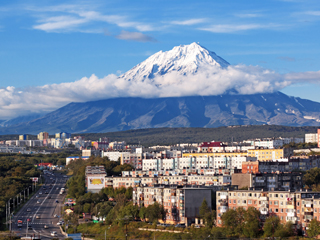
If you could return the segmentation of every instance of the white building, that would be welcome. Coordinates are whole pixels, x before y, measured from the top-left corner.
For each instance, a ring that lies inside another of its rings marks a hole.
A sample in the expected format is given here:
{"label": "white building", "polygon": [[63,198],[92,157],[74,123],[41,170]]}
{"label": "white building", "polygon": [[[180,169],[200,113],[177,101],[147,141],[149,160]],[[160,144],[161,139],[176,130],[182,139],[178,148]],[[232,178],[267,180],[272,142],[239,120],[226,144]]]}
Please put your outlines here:
{"label": "white building", "polygon": [[317,143],[318,141],[318,134],[316,133],[307,133],[309,134],[305,134],[305,142],[308,143]]}

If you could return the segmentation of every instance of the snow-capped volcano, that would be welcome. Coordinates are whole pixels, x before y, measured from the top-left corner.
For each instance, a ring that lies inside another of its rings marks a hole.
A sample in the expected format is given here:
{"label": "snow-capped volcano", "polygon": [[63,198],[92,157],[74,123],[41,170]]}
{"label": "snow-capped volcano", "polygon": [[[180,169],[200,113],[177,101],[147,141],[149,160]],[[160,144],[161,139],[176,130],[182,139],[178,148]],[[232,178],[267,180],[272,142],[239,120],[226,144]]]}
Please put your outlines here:
{"label": "snow-capped volcano", "polygon": [[142,82],[146,79],[153,79],[154,77],[161,76],[165,74],[175,72],[181,75],[188,75],[197,73],[201,68],[210,69],[213,71],[216,69],[227,68],[230,64],[226,61],[212,52],[194,42],[189,45],[182,45],[174,47],[172,50],[164,52],[160,51],[154,54],[144,61],[137,65],[133,68],[119,77],[126,79],[124,80]]}

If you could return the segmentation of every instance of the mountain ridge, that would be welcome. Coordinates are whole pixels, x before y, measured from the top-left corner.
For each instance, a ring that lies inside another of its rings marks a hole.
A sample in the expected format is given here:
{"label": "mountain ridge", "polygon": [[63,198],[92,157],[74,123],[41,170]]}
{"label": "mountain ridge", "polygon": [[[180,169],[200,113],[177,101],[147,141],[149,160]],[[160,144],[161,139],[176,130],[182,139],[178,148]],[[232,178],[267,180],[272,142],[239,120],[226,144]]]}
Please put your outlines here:
{"label": "mountain ridge", "polygon": [[275,93],[248,95],[193,96],[187,97],[155,98],[132,98],[132,97],[108,99],[81,103],[71,103],[44,116],[25,123],[21,123],[4,128],[0,128],[0,134],[9,134],[24,133],[35,134],[42,131],[48,131],[50,134],[63,131],[74,133],[99,132],[107,132],[122,131],[132,129],[174,127],[196,127],[211,128],[234,125],[261,125],[265,124],[272,125],[299,126],[319,126],[320,118],[320,103],[298,98],[290,97],[280,92]]}

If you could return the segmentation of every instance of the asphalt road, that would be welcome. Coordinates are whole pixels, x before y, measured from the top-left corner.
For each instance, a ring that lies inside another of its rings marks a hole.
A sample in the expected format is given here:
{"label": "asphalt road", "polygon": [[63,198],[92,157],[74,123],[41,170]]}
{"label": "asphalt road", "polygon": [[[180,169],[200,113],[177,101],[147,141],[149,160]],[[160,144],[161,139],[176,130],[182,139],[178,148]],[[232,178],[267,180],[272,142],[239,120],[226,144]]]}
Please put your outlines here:
{"label": "asphalt road", "polygon": [[[62,216],[61,212],[65,195],[65,194],[60,195],[59,193],[61,188],[65,187],[65,183],[68,178],[63,177],[65,176],[60,174],[61,173],[50,172],[54,174],[45,174],[45,183],[38,191],[20,210],[13,218],[12,229],[18,236],[39,236],[43,239],[52,239],[51,232],[56,231],[58,236],[54,236],[61,239],[65,237],[61,232],[59,226],[57,225],[59,218],[53,216],[56,214],[60,217]],[[18,220],[22,220],[22,226],[18,228]],[[46,230],[44,227],[46,224],[48,227]]]}

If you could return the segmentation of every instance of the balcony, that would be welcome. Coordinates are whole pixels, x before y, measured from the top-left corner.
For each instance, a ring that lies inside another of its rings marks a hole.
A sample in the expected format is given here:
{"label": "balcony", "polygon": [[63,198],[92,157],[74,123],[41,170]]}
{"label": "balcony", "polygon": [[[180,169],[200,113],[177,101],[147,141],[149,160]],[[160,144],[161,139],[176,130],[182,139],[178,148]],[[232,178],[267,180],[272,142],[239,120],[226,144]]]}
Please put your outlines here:
{"label": "balcony", "polygon": [[305,203],[305,207],[308,208],[313,208],[313,204],[309,203]]}
{"label": "balcony", "polygon": [[287,217],[295,217],[295,212],[288,212],[287,215]]}
{"label": "balcony", "polygon": [[220,208],[220,212],[223,213],[225,213],[228,209],[228,207],[226,206],[221,206]]}
{"label": "balcony", "polygon": [[304,208],[304,212],[307,213],[312,212],[313,214],[313,208],[309,207],[305,207],[307,208]]}
{"label": "balcony", "polygon": [[297,220],[297,218],[295,217],[288,217],[287,215],[286,220],[288,222],[293,222],[291,223],[296,224]]}
{"label": "balcony", "polygon": [[269,210],[268,208],[262,208],[261,207],[260,212],[262,215],[267,215]]}
{"label": "balcony", "polygon": [[220,199],[228,199],[228,195],[222,195],[221,194]]}

